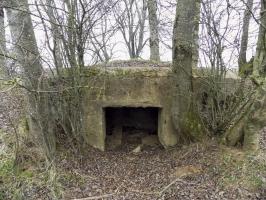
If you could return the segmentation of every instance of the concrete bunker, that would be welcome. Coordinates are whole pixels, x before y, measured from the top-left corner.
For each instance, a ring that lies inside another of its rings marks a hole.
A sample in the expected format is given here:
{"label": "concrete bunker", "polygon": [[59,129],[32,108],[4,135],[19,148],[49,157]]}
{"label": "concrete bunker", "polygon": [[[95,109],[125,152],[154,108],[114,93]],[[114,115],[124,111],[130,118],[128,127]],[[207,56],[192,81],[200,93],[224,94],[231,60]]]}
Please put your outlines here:
{"label": "concrete bunker", "polygon": [[[172,114],[173,95],[176,89],[175,79],[170,64],[156,64],[148,62],[134,61],[116,62],[107,64],[103,66],[94,66],[86,69],[82,75],[84,82],[84,95],[82,98],[83,107],[82,128],[82,133],[87,143],[92,146],[103,151],[107,149],[110,141],[113,147],[123,144],[123,138],[129,139],[136,131],[144,131],[148,135],[153,132],[158,133],[150,135],[155,135],[158,139],[160,144],[166,148],[183,142],[183,135],[180,134],[174,125]],[[194,98],[201,103],[203,93],[209,91],[208,84],[205,83],[206,77],[200,71],[194,75],[193,82]],[[226,83],[222,85],[226,93],[233,93],[232,85],[236,85],[237,79],[228,79]],[[194,138],[202,138],[201,134],[195,132]],[[141,137],[132,137],[140,143]],[[132,134],[127,134],[124,138],[122,133],[133,132]],[[152,127],[145,127],[146,124]],[[148,119],[150,122],[146,123]]]}
{"label": "concrete bunker", "polygon": [[158,136],[160,124],[163,122],[160,116],[161,111],[161,107],[105,107],[103,111],[105,117],[104,121],[106,140],[106,149],[113,149],[119,147],[128,147],[126,148],[135,147],[138,145],[159,146],[159,140]]}
{"label": "concrete bunker", "polygon": [[[165,147],[175,146],[178,142],[178,134],[174,128],[171,116],[172,94],[172,74],[171,69],[168,65],[156,66],[146,66],[138,62],[132,67],[120,67],[118,63],[114,63],[110,66],[102,67],[92,67],[85,72],[83,76],[86,89],[84,87],[83,108],[84,116],[82,125],[84,138],[88,144],[103,151],[107,149],[111,141],[113,147],[118,146],[126,142],[122,140],[132,137],[142,143],[150,136],[157,137],[159,144]],[[134,137],[133,132],[145,132],[142,137]],[[122,137],[124,133],[131,133],[133,134],[127,134]],[[124,62],[122,66],[127,66]]]}

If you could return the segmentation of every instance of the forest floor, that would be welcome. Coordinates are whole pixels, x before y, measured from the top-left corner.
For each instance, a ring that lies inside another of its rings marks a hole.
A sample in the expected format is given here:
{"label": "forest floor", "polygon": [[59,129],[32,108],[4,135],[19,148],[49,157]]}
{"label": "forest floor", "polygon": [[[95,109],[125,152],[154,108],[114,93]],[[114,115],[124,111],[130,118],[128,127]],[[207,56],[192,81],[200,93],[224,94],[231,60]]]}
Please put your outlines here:
{"label": "forest floor", "polygon": [[215,142],[210,141],[205,144],[196,144],[167,150],[160,148],[148,148],[137,154],[132,153],[126,149],[117,151],[101,152],[90,149],[85,157],[79,158],[83,162],[78,162],[76,156],[65,156],[69,158],[59,162],[57,168],[63,170],[60,182],[65,189],[64,199],[80,199],[88,197],[99,197],[103,195],[109,199],[179,199],[266,199],[266,167],[265,156],[263,159],[254,155],[248,154],[236,149],[230,149],[219,145]]}
{"label": "forest floor", "polygon": [[[14,153],[16,145],[15,138],[20,129],[15,125],[21,121],[19,116],[21,112],[20,102],[6,93],[0,93],[0,200],[18,199],[33,200],[59,199],[70,200],[75,199],[90,200],[94,199],[141,200],[160,200],[167,199],[171,200],[216,199],[244,200],[253,199],[266,200],[266,129],[261,132],[260,152],[253,153],[234,148],[229,148],[219,144],[214,139],[203,143],[196,143],[186,146],[181,146],[166,150],[161,147],[147,147],[138,153],[132,153],[133,147],[129,146],[113,151],[101,152],[89,147],[86,152],[81,154],[75,149],[62,145],[54,163],[50,166],[44,165],[39,148],[31,144],[24,144],[25,136],[19,136],[20,146],[15,159]],[[14,167],[14,162],[19,167]]]}

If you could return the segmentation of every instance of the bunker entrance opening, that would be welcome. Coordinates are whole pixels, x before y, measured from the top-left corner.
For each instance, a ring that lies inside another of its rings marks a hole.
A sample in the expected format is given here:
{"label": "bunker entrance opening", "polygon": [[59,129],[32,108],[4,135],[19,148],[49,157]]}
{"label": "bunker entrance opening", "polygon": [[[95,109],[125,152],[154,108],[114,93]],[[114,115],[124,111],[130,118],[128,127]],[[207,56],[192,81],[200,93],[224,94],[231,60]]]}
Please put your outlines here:
{"label": "bunker entrance opening", "polygon": [[105,115],[105,120],[106,142],[106,149],[114,149],[119,147],[134,148],[139,145],[155,146],[159,145],[158,134],[159,129],[160,113],[160,107],[107,107],[104,109]]}

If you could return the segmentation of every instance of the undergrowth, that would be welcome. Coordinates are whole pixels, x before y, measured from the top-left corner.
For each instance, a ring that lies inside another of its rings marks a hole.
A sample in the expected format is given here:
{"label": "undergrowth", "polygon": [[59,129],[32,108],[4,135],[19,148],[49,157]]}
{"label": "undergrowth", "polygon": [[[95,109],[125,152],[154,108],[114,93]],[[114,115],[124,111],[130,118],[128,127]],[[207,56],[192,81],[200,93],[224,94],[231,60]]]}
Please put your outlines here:
{"label": "undergrowth", "polygon": [[266,188],[265,176],[266,172],[266,164],[265,159],[260,159],[259,154],[255,153],[241,151],[241,150],[224,147],[219,154],[220,158],[218,161],[216,169],[217,169],[216,173],[217,173],[219,177],[218,182],[221,187],[234,188],[241,187],[251,191],[255,191],[261,189]]}
{"label": "undergrowth", "polygon": [[[6,134],[0,129],[0,195],[0,200],[19,200],[42,199],[60,199],[61,195],[61,187],[58,181],[58,177],[56,168],[52,165],[48,166],[43,158],[43,156],[39,150],[39,148],[33,147],[28,147],[24,145],[26,144],[21,144],[18,151],[14,150],[14,138],[12,134]],[[6,145],[1,147],[1,144],[5,144]],[[44,196],[37,196],[42,195]]]}

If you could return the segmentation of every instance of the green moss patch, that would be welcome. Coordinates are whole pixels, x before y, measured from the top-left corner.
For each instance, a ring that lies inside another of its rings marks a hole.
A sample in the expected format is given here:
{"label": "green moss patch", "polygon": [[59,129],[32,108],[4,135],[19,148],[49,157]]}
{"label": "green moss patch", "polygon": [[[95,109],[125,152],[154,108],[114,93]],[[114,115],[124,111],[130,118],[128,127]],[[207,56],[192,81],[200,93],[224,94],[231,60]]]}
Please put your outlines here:
{"label": "green moss patch", "polygon": [[208,134],[208,132],[204,126],[197,112],[193,111],[189,111],[185,117],[183,119],[181,123],[182,123],[183,128],[182,128],[186,134],[186,136],[190,139],[188,140],[197,141],[202,141],[207,138]]}

